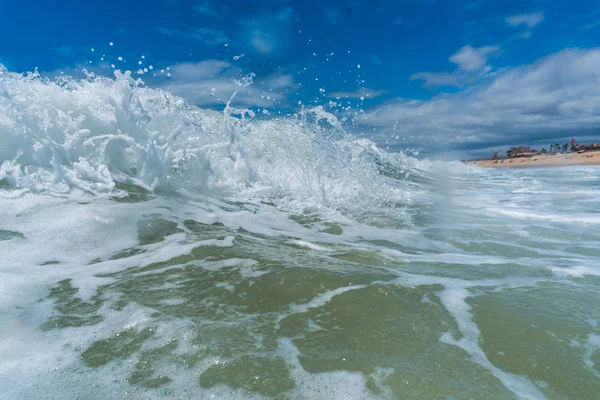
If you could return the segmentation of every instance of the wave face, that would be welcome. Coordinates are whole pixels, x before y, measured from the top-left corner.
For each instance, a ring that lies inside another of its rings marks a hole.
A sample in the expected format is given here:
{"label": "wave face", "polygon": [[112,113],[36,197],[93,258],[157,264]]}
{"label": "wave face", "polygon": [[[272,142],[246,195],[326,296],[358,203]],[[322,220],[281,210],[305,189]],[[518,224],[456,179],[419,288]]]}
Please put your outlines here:
{"label": "wave face", "polygon": [[372,141],[347,133],[337,118],[321,107],[305,108],[291,116],[268,117],[235,107],[235,93],[222,112],[202,110],[165,91],[148,87],[125,72],[112,79],[101,77],[43,79],[38,74],[20,75],[0,69],[0,352],[0,382],[10,398],[293,398],[297,399],[490,398],[593,398],[600,390],[600,268],[600,178],[595,167],[489,171],[454,163],[438,163],[380,150]]}
{"label": "wave face", "polygon": [[[1,176],[8,186],[37,193],[67,193],[76,190],[95,195],[115,194],[120,184],[134,185],[150,192],[185,190],[210,195],[293,200],[340,208],[354,208],[408,200],[406,185],[399,178],[418,162],[400,154],[388,154],[378,149],[372,142],[347,135],[336,118],[321,107],[308,108],[293,116],[260,120],[249,110],[226,107],[223,113],[188,106],[183,100],[164,91],[146,87],[127,73],[116,72],[116,79],[89,76],[86,80],[76,80],[66,77],[51,81],[32,74],[25,76],[5,72],[0,78],[2,117],[0,121],[0,138],[3,142]],[[393,176],[381,174],[383,168],[389,169]]]}

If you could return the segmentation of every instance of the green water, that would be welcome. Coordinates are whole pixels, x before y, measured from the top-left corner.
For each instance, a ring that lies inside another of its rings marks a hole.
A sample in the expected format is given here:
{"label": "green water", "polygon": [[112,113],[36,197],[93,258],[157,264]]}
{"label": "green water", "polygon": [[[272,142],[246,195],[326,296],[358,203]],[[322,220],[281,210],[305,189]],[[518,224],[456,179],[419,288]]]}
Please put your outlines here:
{"label": "green water", "polygon": [[[600,235],[597,204],[590,201],[590,191],[576,182],[570,191],[549,172],[499,171],[512,177],[470,175],[454,183],[457,189],[451,200],[439,194],[425,196],[422,203],[399,208],[335,212],[321,207],[289,208],[267,201],[203,198],[195,200],[173,194],[150,195],[143,190],[121,187],[126,193],[118,199],[26,196],[23,202],[3,201],[5,224],[0,232],[0,247],[6,260],[0,267],[3,311],[1,318],[0,377],[12,398],[153,399],[553,399],[600,400]],[[597,180],[585,169],[573,171],[569,183],[584,179]],[[539,194],[521,193],[539,188]]]}
{"label": "green water", "polygon": [[[295,391],[294,369],[301,368],[310,375],[341,371],[356,372],[365,377],[367,397],[447,399],[511,399],[516,397],[492,372],[477,364],[465,350],[439,340],[447,332],[458,341],[462,336],[454,316],[443,305],[438,294],[445,289],[434,277],[471,281],[467,302],[480,332],[479,345],[491,363],[507,373],[527,377],[548,399],[595,399],[600,392],[600,348],[591,353],[592,370],[584,362],[588,335],[600,333],[600,329],[588,321],[600,321],[600,278],[587,276],[563,282],[552,278],[547,270],[517,263],[466,266],[462,264],[391,259],[374,250],[357,250],[345,245],[320,243],[326,251],[313,251],[289,242],[289,238],[269,238],[219,224],[205,224],[189,219],[179,223],[161,218],[148,218],[138,223],[138,245],[106,258],[123,259],[141,254],[144,245],[163,242],[171,235],[185,233],[186,242],[234,237],[234,246],[202,245],[193,248],[190,253],[164,261],[100,276],[114,281],[101,287],[86,301],[78,299],[78,290],[67,278],[51,288],[48,299],[54,301],[54,315],[43,324],[45,331],[105,324],[107,314],[138,307],[153,311],[143,327],[131,327],[97,340],[79,350],[83,368],[98,369],[121,364],[127,385],[152,389],[165,397],[178,392],[173,386],[176,373],[193,375],[199,388],[227,387],[270,398],[319,398],[319,392],[302,395]],[[487,241],[501,234],[491,231],[476,243],[457,242],[453,245],[468,253],[501,255],[505,257],[540,257],[538,252]],[[433,275],[431,283],[415,286],[398,283],[398,273]],[[515,288],[502,287],[518,276],[541,280]],[[281,349],[289,341],[297,351],[297,364],[289,362],[290,355]],[[341,288],[345,290],[323,302],[306,307],[301,306]],[[332,224],[327,234],[335,235],[344,228]],[[384,247],[391,244],[381,241],[370,244]],[[294,216],[295,222],[309,223]]]}

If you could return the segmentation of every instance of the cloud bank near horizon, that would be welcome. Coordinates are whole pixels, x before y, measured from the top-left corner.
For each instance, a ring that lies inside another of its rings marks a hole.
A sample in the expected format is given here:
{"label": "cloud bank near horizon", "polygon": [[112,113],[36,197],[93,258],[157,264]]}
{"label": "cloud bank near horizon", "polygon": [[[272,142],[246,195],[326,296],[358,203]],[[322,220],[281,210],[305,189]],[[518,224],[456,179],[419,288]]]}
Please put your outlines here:
{"label": "cloud bank near horizon", "polygon": [[586,49],[567,49],[542,58],[531,64],[500,70],[488,76],[480,82],[460,92],[438,95],[429,100],[393,99],[368,110],[362,123],[364,127],[376,126],[378,140],[385,138],[392,145],[409,145],[431,149],[431,143],[435,143],[435,151],[448,153],[464,151],[472,154],[489,151],[515,144],[523,144],[573,137],[592,137],[600,135],[600,48]]}

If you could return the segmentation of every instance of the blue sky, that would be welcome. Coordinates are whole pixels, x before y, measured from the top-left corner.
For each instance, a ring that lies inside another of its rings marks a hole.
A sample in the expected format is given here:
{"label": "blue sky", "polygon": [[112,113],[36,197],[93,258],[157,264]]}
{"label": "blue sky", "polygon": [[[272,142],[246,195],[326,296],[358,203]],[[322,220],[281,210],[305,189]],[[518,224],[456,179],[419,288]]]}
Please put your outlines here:
{"label": "blue sky", "polygon": [[576,136],[582,140],[600,140],[600,56],[600,5],[597,1],[429,0],[381,1],[267,1],[165,0],[85,2],[69,1],[53,2],[34,0],[25,5],[15,2],[0,3],[0,60],[10,71],[21,72],[37,69],[49,74],[64,72],[74,74],[83,67],[110,76],[115,69],[139,71],[147,85],[165,88],[203,107],[220,108],[235,88],[232,80],[253,71],[255,83],[238,96],[238,101],[254,108],[290,112],[305,104],[321,105],[355,121],[348,128],[394,148],[410,147],[449,157],[485,154],[515,144],[546,144]]}

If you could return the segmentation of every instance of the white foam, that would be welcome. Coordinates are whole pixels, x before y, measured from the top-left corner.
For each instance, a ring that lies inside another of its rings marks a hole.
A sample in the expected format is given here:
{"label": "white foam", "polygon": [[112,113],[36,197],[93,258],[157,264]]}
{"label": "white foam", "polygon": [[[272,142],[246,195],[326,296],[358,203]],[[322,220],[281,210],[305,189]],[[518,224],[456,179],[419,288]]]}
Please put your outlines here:
{"label": "white foam", "polygon": [[444,343],[459,347],[469,354],[473,361],[486,369],[501,381],[503,385],[519,398],[533,400],[546,398],[533,383],[525,377],[507,373],[491,363],[479,345],[481,335],[478,327],[473,320],[471,308],[465,300],[472,295],[468,288],[477,286],[506,287],[513,287],[535,285],[538,280],[532,279],[515,279],[501,280],[467,281],[456,279],[402,274],[397,282],[403,285],[416,286],[436,283],[444,285],[444,290],[437,293],[444,306],[454,318],[462,337],[458,340],[454,338],[450,332],[445,333],[439,340]]}
{"label": "white foam", "polygon": [[600,216],[584,216],[572,215],[544,214],[539,214],[529,211],[521,211],[514,209],[488,208],[487,211],[494,213],[507,216],[518,219],[527,220],[533,220],[548,221],[564,223],[598,224],[600,224]]}
{"label": "white foam", "polygon": [[525,377],[508,373],[493,365],[479,346],[480,336],[479,328],[473,321],[470,311],[470,307],[465,300],[469,295],[466,289],[462,288],[447,288],[438,295],[446,308],[455,318],[459,329],[463,336],[459,340],[454,339],[450,333],[444,334],[440,339],[441,342],[459,347],[471,355],[473,361],[485,368],[501,381],[504,386],[515,394],[518,398],[527,399],[545,399],[546,397],[538,390],[536,386]]}
{"label": "white foam", "polygon": [[[294,345],[291,339],[280,339],[278,342],[278,354],[282,355],[286,362],[290,367],[291,374],[295,383],[295,387],[288,393],[293,398],[320,399],[351,400],[384,399],[393,399],[394,397],[389,390],[384,390],[380,395],[376,395],[367,388],[367,377],[360,373],[347,371],[337,371],[317,373],[307,373],[299,362],[300,351]],[[385,374],[385,371],[378,374]]]}
{"label": "white foam", "polygon": [[303,240],[289,240],[288,243],[297,245],[298,246],[306,248],[317,251],[328,251],[329,249],[323,246]]}
{"label": "white foam", "polygon": [[583,357],[584,363],[587,367],[596,377],[600,379],[600,369],[595,364],[591,357],[596,352],[600,351],[600,335],[590,334],[587,341],[584,346],[585,346],[585,351]]}
{"label": "white foam", "polygon": [[335,296],[339,295],[348,291],[361,289],[367,286],[365,285],[352,285],[350,286],[341,287],[331,290],[330,290],[317,296],[310,301],[306,303],[292,305],[290,308],[290,313],[280,316],[279,320],[280,320],[291,314],[303,313],[313,308],[318,308],[323,306],[332,300]]}
{"label": "white foam", "polygon": [[170,299],[165,299],[158,302],[156,303],[169,306],[173,306],[185,304],[186,300],[182,298],[174,298]]}
{"label": "white foam", "polygon": [[411,192],[406,190],[403,182],[380,174],[375,158],[392,168],[403,169],[416,161],[406,156],[382,152],[371,142],[346,135],[339,121],[321,107],[307,108],[295,117],[252,120],[252,110],[236,109],[229,101],[223,113],[191,108],[181,99],[166,92],[145,87],[142,81],[133,79],[130,73],[115,72],[115,79],[90,76],[84,80],[62,77],[54,81],[43,79],[36,74],[27,77],[11,72],[0,76],[2,118],[0,118],[0,141],[5,144],[0,155],[0,174],[13,188],[45,193],[68,193],[76,189],[90,194],[115,193],[115,182],[131,184],[153,191],[159,189],[184,189],[193,192],[276,198],[282,201],[356,209],[370,203],[410,201]]}
{"label": "white foam", "polygon": [[[566,277],[598,276],[595,257],[578,257],[563,251],[570,239],[543,242],[557,247],[534,258],[480,254],[458,250],[444,239],[430,239],[432,231],[461,243],[480,239],[469,236],[470,228],[482,228],[484,235],[508,230],[510,246],[518,246],[517,239],[540,240],[534,233],[522,231],[523,220],[561,231],[567,223],[590,249],[597,247],[599,211],[593,200],[594,191],[571,191],[578,201],[557,207],[536,201],[559,192],[552,179],[523,179],[514,171],[484,171],[457,163],[432,162],[384,152],[371,141],[347,135],[339,121],[322,108],[304,109],[299,115],[282,118],[253,119],[249,110],[236,109],[233,102],[221,113],[190,107],[181,99],[161,90],[150,89],[126,74],[117,73],[115,79],[100,78],[45,80],[35,75],[27,77],[0,71],[0,217],[0,229],[23,233],[23,237],[0,241],[0,379],[8,388],[3,394],[13,398],[35,397],[64,398],[147,397],[157,394],[122,382],[139,355],[92,370],[81,365],[80,351],[129,327],[139,329],[155,324],[153,310],[131,304],[120,312],[104,307],[97,312],[106,319],[99,325],[41,332],[38,327],[55,312],[52,301],[42,301],[59,280],[71,279],[78,298],[88,302],[100,286],[115,281],[98,275],[158,264],[192,252],[198,246],[234,247],[246,240],[268,245],[270,238],[302,247],[293,251],[326,257],[329,250],[366,250],[392,261],[455,264],[457,272],[460,266],[513,263],[551,269],[554,283],[568,284]],[[466,280],[406,274],[382,265],[386,272],[400,274],[398,280],[374,284],[443,285],[439,297],[463,335],[459,340],[446,333],[440,340],[463,350],[520,398],[544,398],[532,382],[492,366],[479,345],[480,334],[467,301],[478,285],[494,290],[535,285],[543,279],[509,277],[501,279]],[[273,354],[284,358],[297,385],[287,394],[293,398],[367,399],[375,396],[366,387],[368,377],[380,383],[383,398],[394,398],[382,382],[388,371],[382,370],[370,377],[354,372],[340,371],[316,374],[305,371],[298,360],[299,352],[291,340],[281,338]],[[209,365],[229,361],[209,356],[190,371],[164,362],[155,368],[172,379],[175,394],[187,398],[198,394],[198,377]],[[177,338],[181,343],[176,352],[193,349],[191,324],[220,322],[180,320],[158,325],[156,335],[143,346],[145,350]],[[233,258],[217,261],[196,260],[182,266],[215,270],[234,266],[249,284],[270,271],[251,259]],[[139,245],[137,223],[150,215],[174,221],[185,233],[173,233],[158,243]],[[350,285],[326,291],[303,303],[292,304],[274,320],[324,306],[338,295],[367,286]],[[223,223],[228,234],[198,242],[182,222],[188,218],[204,224]],[[156,196],[153,200],[131,204],[110,200],[128,195],[116,183],[138,186]],[[250,392],[220,386],[200,391],[204,398],[247,398]],[[597,335],[589,335],[584,361],[589,368],[598,340]],[[290,214],[315,214],[320,221],[304,226],[290,218]],[[256,315],[236,316],[234,311],[226,323],[247,327]],[[335,236],[323,231],[323,220],[343,225],[343,233]],[[590,172],[577,169],[572,178],[590,185]],[[144,252],[112,261],[109,257],[130,248]],[[141,272],[138,276],[163,272],[179,265]],[[184,299],[164,299],[162,305],[182,305]],[[223,282],[218,286],[233,293],[236,286]],[[151,289],[178,288],[172,281]],[[433,215],[436,221],[423,223],[418,217]],[[313,321],[309,321],[309,330],[323,329]],[[429,215],[436,201],[444,206]],[[406,252],[393,248],[395,244],[411,250]],[[365,266],[363,272],[372,272],[377,267]],[[375,240],[385,240],[389,244],[375,245]],[[528,192],[519,187],[535,184]]]}
{"label": "white foam", "polygon": [[556,276],[565,277],[576,277],[580,278],[586,276],[600,276],[600,268],[594,268],[594,267],[579,265],[581,266],[565,267],[550,267],[550,269]]}

